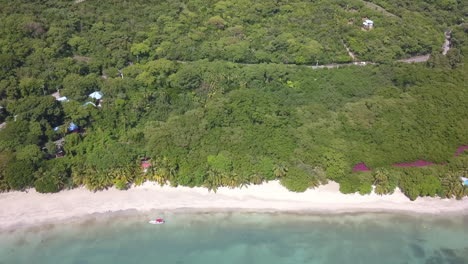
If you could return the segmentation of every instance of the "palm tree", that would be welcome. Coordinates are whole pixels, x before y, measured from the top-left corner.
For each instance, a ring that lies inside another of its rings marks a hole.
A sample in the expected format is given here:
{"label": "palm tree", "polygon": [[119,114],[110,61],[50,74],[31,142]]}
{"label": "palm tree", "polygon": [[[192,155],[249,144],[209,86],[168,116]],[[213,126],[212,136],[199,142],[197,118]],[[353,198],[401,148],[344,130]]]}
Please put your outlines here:
{"label": "palm tree", "polygon": [[214,171],[210,170],[209,170],[207,174],[207,177],[203,185],[207,188],[209,189],[207,190],[212,190],[216,193],[218,187],[220,186],[218,182],[218,177]]}
{"label": "palm tree", "polygon": [[459,173],[451,173],[446,177],[442,178],[441,181],[442,186],[446,189],[446,194],[445,194],[447,198],[451,198],[455,197],[458,199],[462,198],[464,193],[464,189],[463,184],[460,180],[458,174]]}
{"label": "palm tree", "polygon": [[254,173],[254,174],[250,176],[250,179],[252,183],[257,184],[261,184],[263,181],[263,177],[262,175],[258,173]]}
{"label": "palm tree", "polygon": [[155,173],[152,176],[152,180],[156,181],[157,182],[161,185],[162,185],[166,183],[170,176],[170,171],[163,167],[156,169]]}
{"label": "palm tree", "polygon": [[238,174],[234,173],[230,174],[231,175],[226,174],[224,178],[226,179],[227,183],[226,185],[231,188],[238,186],[238,182],[240,181],[240,178]]}
{"label": "palm tree", "polygon": [[240,180],[239,184],[240,188],[248,186],[250,183],[249,176],[248,178],[247,174],[243,174],[240,176]]}
{"label": "palm tree", "polygon": [[79,186],[85,184],[85,178],[86,174],[84,169],[80,167],[75,167],[74,169],[73,167],[71,174],[72,180],[74,185]]}
{"label": "palm tree", "polygon": [[286,175],[286,174],[288,170],[288,168],[282,164],[278,165],[276,165],[274,169],[274,173],[275,177],[280,178]]}

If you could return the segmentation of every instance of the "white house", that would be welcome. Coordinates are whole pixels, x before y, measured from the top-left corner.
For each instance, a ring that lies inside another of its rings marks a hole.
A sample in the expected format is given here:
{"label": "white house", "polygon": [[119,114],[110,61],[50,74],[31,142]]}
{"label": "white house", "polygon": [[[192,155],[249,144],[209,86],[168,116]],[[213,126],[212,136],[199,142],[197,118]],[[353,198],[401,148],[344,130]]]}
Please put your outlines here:
{"label": "white house", "polygon": [[64,96],[65,97],[60,97],[56,99],[57,101],[64,102],[69,102],[69,99],[68,98]]}
{"label": "white house", "polygon": [[366,19],[363,23],[363,27],[367,29],[372,29],[374,25],[374,22],[372,20],[368,19]]}
{"label": "white house", "polygon": [[88,96],[97,100],[100,100],[103,96],[103,94],[101,92],[97,91],[96,91],[92,93]]}
{"label": "white house", "polygon": [[462,180],[463,184],[464,185],[468,186],[468,178],[462,177],[459,178]]}

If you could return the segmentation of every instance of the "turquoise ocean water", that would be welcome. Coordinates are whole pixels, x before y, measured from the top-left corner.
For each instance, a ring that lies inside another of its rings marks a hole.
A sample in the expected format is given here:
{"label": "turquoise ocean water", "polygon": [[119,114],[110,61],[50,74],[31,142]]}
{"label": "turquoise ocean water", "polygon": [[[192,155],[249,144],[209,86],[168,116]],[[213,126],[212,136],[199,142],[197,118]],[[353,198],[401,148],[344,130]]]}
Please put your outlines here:
{"label": "turquoise ocean water", "polygon": [[[461,263],[468,263],[468,220],[466,216],[439,217],[426,215],[412,216],[393,214],[298,215],[294,214],[246,213],[136,213],[127,212],[117,215],[99,215],[58,224],[26,228],[0,232],[0,264],[26,263],[31,264],[52,263],[69,264],[109,264],[132,263],[180,264],[247,263],[263,264],[338,263],[380,263],[403,264],[422,263],[426,264]],[[168,221],[163,225],[151,225],[146,223],[150,217],[163,217]]]}

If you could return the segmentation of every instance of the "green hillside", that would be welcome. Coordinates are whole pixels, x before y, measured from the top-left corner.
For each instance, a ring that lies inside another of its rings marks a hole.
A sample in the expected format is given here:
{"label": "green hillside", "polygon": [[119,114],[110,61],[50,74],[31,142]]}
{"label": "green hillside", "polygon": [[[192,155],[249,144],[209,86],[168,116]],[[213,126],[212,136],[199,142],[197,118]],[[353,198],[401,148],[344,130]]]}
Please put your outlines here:
{"label": "green hillside", "polygon": [[[342,192],[367,194],[375,186],[378,193],[391,193],[398,186],[412,199],[422,196],[461,197],[468,194],[459,177],[468,175],[468,150],[454,157],[458,147],[468,145],[468,94],[466,62],[468,57],[468,25],[463,19],[468,10],[462,1],[339,1],[271,1],[263,0],[217,1],[92,1],[0,1],[0,123],[0,155],[0,191],[23,190],[31,186],[42,192],[52,192],[83,185],[95,191],[114,185],[121,189],[150,180],[176,185],[203,186],[213,189],[222,186],[236,187],[276,179],[291,190],[300,192],[330,180],[340,182]],[[312,69],[306,65],[348,63],[353,61],[345,46],[361,61],[366,61],[368,65],[346,66],[336,69]],[[398,163],[409,163],[418,160],[442,164],[416,168],[392,166]],[[427,54],[431,55],[427,62],[404,64],[396,60]],[[441,55],[445,31],[451,31],[451,45],[447,55]],[[353,172],[353,166],[364,162],[372,171]],[[374,20],[374,29],[362,29],[363,17]],[[60,102],[50,95],[58,91],[70,101]],[[95,91],[103,92],[102,101],[88,97]],[[143,172],[142,164],[150,166]],[[68,129],[75,124],[79,129]]]}

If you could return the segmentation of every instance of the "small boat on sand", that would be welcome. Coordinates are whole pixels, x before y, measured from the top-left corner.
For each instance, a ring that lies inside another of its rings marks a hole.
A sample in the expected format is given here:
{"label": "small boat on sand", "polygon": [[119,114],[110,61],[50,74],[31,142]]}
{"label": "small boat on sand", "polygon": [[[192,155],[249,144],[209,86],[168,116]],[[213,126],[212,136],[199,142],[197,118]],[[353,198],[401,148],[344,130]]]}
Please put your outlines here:
{"label": "small boat on sand", "polygon": [[165,223],[164,219],[158,218],[160,219],[151,220],[150,219],[149,224],[163,224]]}

